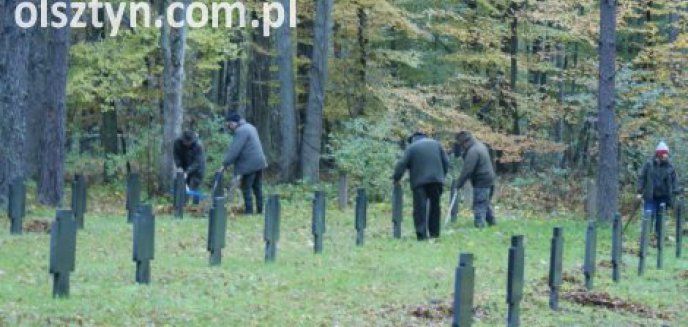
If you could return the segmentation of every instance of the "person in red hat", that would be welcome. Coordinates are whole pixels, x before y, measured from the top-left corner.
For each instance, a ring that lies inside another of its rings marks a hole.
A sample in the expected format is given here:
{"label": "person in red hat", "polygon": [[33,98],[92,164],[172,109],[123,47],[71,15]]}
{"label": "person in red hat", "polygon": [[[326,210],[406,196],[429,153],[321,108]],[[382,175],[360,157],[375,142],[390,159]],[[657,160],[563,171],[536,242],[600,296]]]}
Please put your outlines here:
{"label": "person in red hat", "polygon": [[[660,214],[659,209],[661,204],[665,204],[667,208],[672,206],[672,197],[676,195],[680,194],[681,190],[679,186],[677,174],[672,164],[669,160],[669,148],[664,142],[660,142],[655,151],[655,156],[647,161],[644,165],[640,173],[638,180],[638,198],[644,200],[644,211],[650,211],[654,215]],[[661,226],[655,226],[655,230],[657,231]],[[659,219],[655,219],[658,225]]]}

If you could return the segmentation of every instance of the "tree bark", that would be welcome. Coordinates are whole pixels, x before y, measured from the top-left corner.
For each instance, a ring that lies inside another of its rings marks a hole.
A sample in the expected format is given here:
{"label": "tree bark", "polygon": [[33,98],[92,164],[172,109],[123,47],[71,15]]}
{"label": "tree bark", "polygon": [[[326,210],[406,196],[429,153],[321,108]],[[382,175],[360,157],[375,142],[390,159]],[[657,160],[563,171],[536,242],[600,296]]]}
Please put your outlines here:
{"label": "tree bark", "polygon": [[0,13],[3,17],[1,22],[0,41],[1,52],[0,63],[0,111],[1,117],[0,122],[1,126],[0,130],[4,142],[0,155],[0,205],[5,203],[9,184],[14,178],[25,177],[24,165],[26,124],[25,119],[25,111],[27,104],[29,71],[28,67],[29,49],[28,31],[17,26],[14,22],[14,9],[21,1],[11,0],[6,2]]}
{"label": "tree bark", "polygon": [[363,114],[365,110],[367,89],[366,83],[366,79],[368,55],[367,46],[369,41],[365,34],[368,24],[368,17],[365,10],[362,6],[358,8],[357,14],[359,22],[357,36],[358,41],[359,53],[358,93],[356,97],[354,112],[352,116],[356,117]]}
{"label": "tree bark", "polygon": [[[291,29],[288,24],[283,24],[279,29],[276,36],[277,54],[277,59],[279,70],[280,92],[280,132],[281,137],[280,142],[280,166],[281,180],[284,182],[290,182],[295,181],[298,150],[296,116],[295,103],[295,85],[294,74],[293,53],[291,33]],[[290,17],[290,11],[289,0],[280,0],[285,10],[285,17]]]}
{"label": "tree bark", "polygon": [[[42,157],[40,168],[40,174],[38,182],[38,201],[43,204],[55,206],[61,205],[63,197],[66,149],[66,116],[67,78],[69,62],[70,34],[70,27],[58,29],[52,29],[49,44],[49,59],[48,63],[49,73],[47,88],[45,113],[45,123],[42,133],[41,149]],[[70,0],[66,1],[67,9],[70,5]]]}
{"label": "tree bark", "polygon": [[[159,192],[165,192],[171,188],[171,182],[174,174],[173,143],[180,136],[182,127],[184,110],[183,105],[183,90],[185,49],[187,34],[187,25],[180,28],[172,28],[165,23],[161,32],[161,42],[163,54],[163,135],[160,160],[159,177]],[[184,10],[175,10],[175,20],[180,21],[185,15],[190,0],[184,0]]]}
{"label": "tree bark", "polygon": [[[259,134],[265,154],[269,163],[274,163],[276,158],[272,137],[272,121],[271,116],[272,110],[270,102],[272,74],[270,70],[272,63],[272,57],[270,53],[272,46],[271,37],[263,36],[262,28],[252,30],[251,59],[249,66],[248,87],[248,96],[249,104],[246,111],[246,117],[256,128]],[[254,11],[252,14],[253,19],[260,19]],[[258,5],[262,3],[262,0],[257,0]]]}
{"label": "tree bark", "polygon": [[331,17],[333,4],[333,0],[318,0],[316,4],[316,11],[314,31],[314,45],[313,58],[310,73],[310,84],[308,102],[304,128],[302,145],[301,150],[301,171],[304,179],[314,183],[319,181],[319,167],[321,151],[323,116],[323,112],[325,100],[325,86],[327,79],[327,63],[332,20]]}
{"label": "tree bark", "polygon": [[616,51],[615,47],[616,31],[616,0],[601,0],[600,5],[600,30],[599,53],[599,80],[598,113],[599,152],[597,184],[598,188],[598,219],[603,222],[609,222],[618,209],[619,168],[618,163],[618,129],[615,114],[615,63]]}
{"label": "tree bark", "polygon": [[512,18],[510,26],[511,34],[511,39],[510,54],[511,58],[510,83],[510,89],[512,93],[512,108],[513,130],[513,134],[517,135],[521,135],[520,126],[520,115],[518,109],[518,105],[516,97],[517,87],[518,66],[517,62],[518,48],[519,44],[518,35],[518,17],[517,15],[518,5],[512,1],[510,10]]}
{"label": "tree bark", "polygon": [[[27,125],[36,130],[43,130],[45,119],[45,109],[48,104],[46,96],[48,84],[46,79],[50,71],[48,67],[48,60],[50,29],[38,28],[29,29],[29,32],[31,41],[29,57],[29,82],[31,86],[28,90],[28,103],[25,117]],[[40,173],[40,163],[42,160],[41,145],[42,133],[26,133],[25,167],[27,178],[32,177],[37,179]]]}

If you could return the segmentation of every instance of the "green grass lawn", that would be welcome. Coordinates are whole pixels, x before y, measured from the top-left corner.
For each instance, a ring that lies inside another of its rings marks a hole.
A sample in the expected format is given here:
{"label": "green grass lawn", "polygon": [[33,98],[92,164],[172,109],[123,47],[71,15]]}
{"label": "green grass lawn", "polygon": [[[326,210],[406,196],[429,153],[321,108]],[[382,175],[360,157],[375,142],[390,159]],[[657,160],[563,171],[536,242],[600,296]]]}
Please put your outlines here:
{"label": "green grass lawn", "polygon": [[[482,231],[474,229],[468,212],[462,212],[459,223],[449,226],[438,241],[420,243],[415,241],[409,207],[405,216],[402,240],[391,238],[391,207],[385,203],[370,206],[365,246],[355,247],[354,210],[340,211],[334,208],[335,199],[328,199],[327,228],[323,255],[313,255],[310,228],[311,209],[309,200],[282,202],[281,238],[275,264],[263,263],[262,216],[230,216],[226,246],[221,267],[209,267],[206,246],[207,219],[187,216],[180,222],[160,213],[156,217],[156,257],[152,264],[152,284],[140,287],[134,283],[135,264],[132,260],[132,231],[123,210],[97,206],[91,198],[85,229],[78,234],[76,269],[71,278],[71,298],[60,300],[51,299],[52,280],[48,272],[49,234],[38,233],[10,236],[7,218],[0,219],[0,326],[66,325],[283,326],[407,326],[448,325],[451,321],[446,309],[451,306],[454,272],[460,251],[475,253],[477,326],[505,325],[506,316],[505,292],[508,248],[512,234],[525,234],[526,268],[525,296],[522,305],[522,326],[681,326],[688,320],[688,258],[675,259],[673,241],[669,241],[663,270],[654,269],[655,250],[651,248],[646,275],[637,277],[637,256],[625,252],[622,280],[618,285],[611,282],[611,270],[603,263],[610,260],[610,229],[598,230],[598,270],[594,290],[650,310],[650,314],[578,304],[562,299],[560,312],[549,311],[547,281],[550,240],[553,226],[565,227],[564,269],[568,276],[562,293],[581,289],[585,222],[574,217],[540,218],[531,213],[499,212],[499,226]],[[624,248],[637,248],[638,225],[631,225],[625,237]],[[26,220],[51,218],[55,214],[45,209],[32,208]],[[122,196],[114,193],[107,196],[112,202],[120,201]],[[414,312],[430,310],[430,317],[418,317]],[[669,228],[673,238],[673,218]]]}

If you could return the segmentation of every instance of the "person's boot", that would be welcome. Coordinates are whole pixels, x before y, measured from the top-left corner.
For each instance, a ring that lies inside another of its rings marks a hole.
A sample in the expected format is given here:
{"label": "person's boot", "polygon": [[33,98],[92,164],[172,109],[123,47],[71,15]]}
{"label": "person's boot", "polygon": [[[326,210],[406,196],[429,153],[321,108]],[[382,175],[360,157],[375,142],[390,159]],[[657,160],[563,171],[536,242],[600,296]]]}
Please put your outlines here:
{"label": "person's boot", "polygon": [[474,226],[477,228],[481,229],[485,228],[485,220],[484,216],[480,214],[476,214],[474,218]]}
{"label": "person's boot", "polygon": [[487,219],[487,224],[491,227],[496,225],[496,220],[494,216],[488,216]]}
{"label": "person's boot", "polygon": [[424,233],[422,233],[416,232],[418,242],[419,241],[424,241],[428,239],[427,235]]}

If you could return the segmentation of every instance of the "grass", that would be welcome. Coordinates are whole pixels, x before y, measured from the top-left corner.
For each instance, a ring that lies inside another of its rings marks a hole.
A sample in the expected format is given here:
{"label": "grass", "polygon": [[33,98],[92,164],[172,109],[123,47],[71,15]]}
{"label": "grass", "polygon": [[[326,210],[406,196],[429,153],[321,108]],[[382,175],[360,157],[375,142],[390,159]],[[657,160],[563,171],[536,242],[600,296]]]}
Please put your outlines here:
{"label": "grass", "polygon": [[[532,215],[499,211],[499,226],[481,231],[473,228],[467,211],[462,211],[460,222],[444,230],[442,238],[435,242],[416,242],[409,211],[405,214],[402,240],[391,238],[391,207],[386,204],[370,205],[365,246],[356,248],[353,210],[340,211],[334,208],[335,199],[328,199],[327,228],[323,255],[313,255],[310,231],[310,200],[282,201],[281,238],[275,263],[265,264],[263,260],[262,216],[229,216],[227,242],[221,267],[209,267],[206,246],[207,219],[187,217],[180,222],[160,213],[156,217],[156,257],[152,264],[152,283],[147,286],[135,285],[132,257],[132,230],[121,207],[122,193],[102,191],[90,200],[85,229],[78,234],[76,271],[71,275],[71,298],[60,300],[51,299],[51,277],[48,273],[49,235],[38,233],[10,236],[8,219],[0,219],[0,326],[66,325],[129,326],[155,325],[234,326],[406,326],[449,325],[450,316],[438,314],[429,318],[417,317],[412,313],[420,308],[443,311],[451,304],[454,274],[459,252],[475,253],[477,326],[504,325],[506,318],[505,290],[508,248],[512,234],[525,234],[526,268],[525,295],[521,311],[522,326],[643,326],[678,325],[688,320],[688,258],[675,259],[673,242],[668,246],[663,270],[654,269],[655,252],[652,248],[645,277],[637,277],[637,256],[626,253],[621,283],[611,282],[611,270],[600,264],[594,290],[647,308],[663,317],[596,306],[585,306],[562,300],[559,313],[548,310],[547,281],[550,240],[553,226],[565,227],[564,271],[573,278],[564,284],[563,292],[581,289],[585,222],[570,216],[546,219]],[[598,263],[610,258],[610,229],[598,230]],[[49,209],[32,207],[26,219],[48,219],[54,215]],[[637,225],[630,226],[623,246],[637,249]],[[97,198],[106,203],[95,206]]]}

